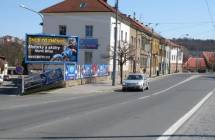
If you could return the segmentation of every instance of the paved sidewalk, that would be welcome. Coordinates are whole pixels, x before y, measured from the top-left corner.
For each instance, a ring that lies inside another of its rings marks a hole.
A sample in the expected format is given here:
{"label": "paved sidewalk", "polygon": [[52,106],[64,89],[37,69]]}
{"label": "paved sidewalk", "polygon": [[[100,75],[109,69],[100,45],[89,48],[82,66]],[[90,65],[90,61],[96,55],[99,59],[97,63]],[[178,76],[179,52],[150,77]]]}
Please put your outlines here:
{"label": "paved sidewalk", "polygon": [[174,135],[176,135],[169,140],[214,140],[215,138],[215,93],[213,93],[213,94],[203,106],[187,121]]}
{"label": "paved sidewalk", "polygon": [[[79,85],[71,87],[64,88],[47,91],[43,91],[39,93],[54,94],[85,94],[100,93],[107,92],[111,92],[115,90],[120,90],[122,86],[121,87],[121,83],[120,85],[118,81],[116,85],[117,86],[112,86],[112,82],[110,79],[109,81],[105,81],[97,83],[91,84]],[[174,74],[169,74],[167,75],[161,75],[157,77],[150,78],[150,80],[151,82],[156,80],[161,79],[167,76],[173,75]]]}
{"label": "paved sidewalk", "polygon": [[57,94],[61,93],[68,94],[86,94],[97,93],[108,92],[112,92],[114,90],[120,89],[122,85],[118,84],[116,86],[112,86],[112,85],[111,81],[105,81],[103,82],[91,84],[80,85],[64,88],[54,90],[50,91],[47,92],[47,91],[41,93],[52,93]]}

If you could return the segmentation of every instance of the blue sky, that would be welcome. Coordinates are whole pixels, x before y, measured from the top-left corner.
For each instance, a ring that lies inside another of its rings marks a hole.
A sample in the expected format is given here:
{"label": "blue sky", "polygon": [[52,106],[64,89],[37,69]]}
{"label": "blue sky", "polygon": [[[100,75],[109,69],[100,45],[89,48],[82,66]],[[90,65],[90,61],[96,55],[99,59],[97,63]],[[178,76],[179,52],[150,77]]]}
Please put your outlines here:
{"label": "blue sky", "polygon": [[[183,37],[184,34],[189,34],[189,38],[202,39],[215,39],[215,28],[213,25],[212,20],[215,20],[215,0],[207,0],[209,7],[210,12],[211,10],[211,17],[207,8],[206,0],[119,0],[120,10],[124,13],[132,16],[135,11],[136,17],[145,24],[154,23],[149,25],[154,28],[160,34],[167,38],[179,37]],[[32,9],[38,11],[63,0],[1,0],[0,11],[0,16],[1,20],[0,25],[1,29],[0,32],[0,36],[7,35],[11,35],[19,37],[24,39],[25,33],[41,33],[42,29],[39,23],[41,22],[41,18],[37,15],[19,7],[19,4],[23,4]],[[116,0],[108,0],[112,6]]]}

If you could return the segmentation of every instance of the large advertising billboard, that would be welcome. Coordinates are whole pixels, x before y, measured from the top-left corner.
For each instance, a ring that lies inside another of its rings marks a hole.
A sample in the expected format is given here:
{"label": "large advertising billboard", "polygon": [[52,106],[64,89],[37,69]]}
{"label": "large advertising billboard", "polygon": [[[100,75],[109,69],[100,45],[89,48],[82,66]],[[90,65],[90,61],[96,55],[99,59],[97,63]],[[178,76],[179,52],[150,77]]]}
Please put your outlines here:
{"label": "large advertising billboard", "polygon": [[79,38],[74,36],[61,36],[43,35],[27,35],[26,38],[26,50],[25,57],[26,63],[76,63],[78,60]]}

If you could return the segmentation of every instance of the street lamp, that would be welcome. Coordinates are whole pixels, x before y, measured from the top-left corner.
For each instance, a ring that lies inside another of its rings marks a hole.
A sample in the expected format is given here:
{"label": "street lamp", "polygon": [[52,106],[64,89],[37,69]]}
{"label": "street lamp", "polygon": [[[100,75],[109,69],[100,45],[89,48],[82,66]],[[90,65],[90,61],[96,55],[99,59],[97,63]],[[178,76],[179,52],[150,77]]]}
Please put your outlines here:
{"label": "street lamp", "polygon": [[29,8],[22,4],[18,6],[22,7],[21,8],[25,9],[34,13],[35,13],[41,17],[42,21],[43,22],[39,24],[42,26],[43,26],[44,20],[44,18],[42,14],[34,10]]}
{"label": "street lamp", "polygon": [[112,81],[112,86],[115,86],[116,84],[116,50],[117,52],[116,48],[117,50],[117,45],[118,31],[118,2],[119,4],[118,0],[116,0],[115,6],[116,12],[115,11],[116,16],[115,14],[116,18],[115,33],[114,39],[115,37],[114,41],[115,40],[114,44],[114,48],[113,61],[113,66]]}

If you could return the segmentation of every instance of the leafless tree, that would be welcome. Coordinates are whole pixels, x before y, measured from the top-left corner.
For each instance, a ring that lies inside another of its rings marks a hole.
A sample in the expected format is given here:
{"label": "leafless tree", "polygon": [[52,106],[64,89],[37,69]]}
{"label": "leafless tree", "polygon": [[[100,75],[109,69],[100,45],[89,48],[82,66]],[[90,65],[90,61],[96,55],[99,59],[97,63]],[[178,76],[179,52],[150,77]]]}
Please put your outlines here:
{"label": "leafless tree", "polygon": [[[128,43],[124,41],[119,41],[121,42],[117,44],[119,44],[117,48],[116,55],[116,60],[118,63],[120,67],[120,82],[122,85],[123,75],[123,67],[129,60],[133,60],[135,56],[135,50],[133,46],[128,44]],[[109,59],[113,59],[114,49],[114,47],[110,47],[110,48],[106,50],[110,53],[107,53],[103,55],[102,54],[102,58]]]}
{"label": "leafless tree", "polygon": [[209,64],[213,72],[215,68],[215,53],[212,53],[211,57],[209,57]]}

